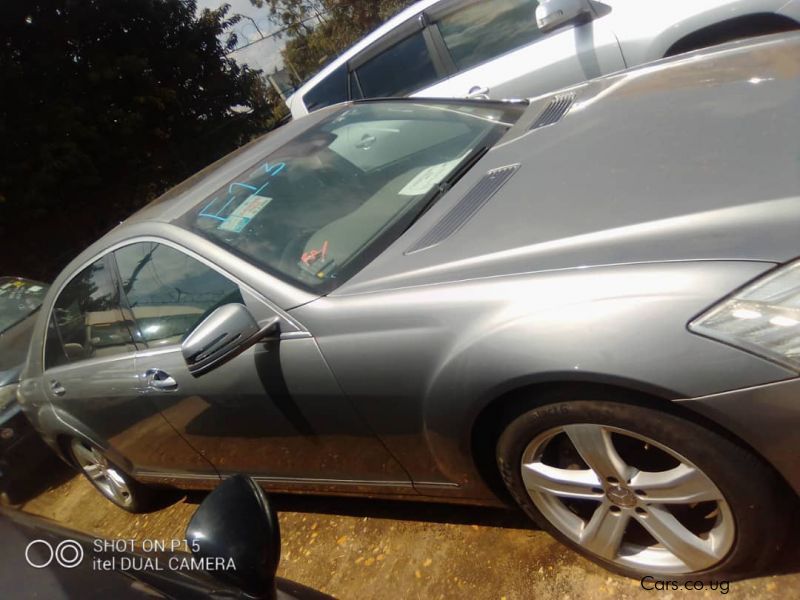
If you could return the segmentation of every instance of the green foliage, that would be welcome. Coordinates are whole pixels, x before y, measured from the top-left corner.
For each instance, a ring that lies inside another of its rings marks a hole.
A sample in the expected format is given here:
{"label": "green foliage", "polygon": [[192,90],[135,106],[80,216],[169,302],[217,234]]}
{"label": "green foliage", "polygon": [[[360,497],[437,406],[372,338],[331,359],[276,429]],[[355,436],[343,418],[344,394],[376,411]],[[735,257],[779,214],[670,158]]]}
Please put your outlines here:
{"label": "green foliage", "polygon": [[[224,54],[236,41],[221,42],[237,18],[227,18],[228,6],[197,16],[195,0],[27,0],[0,3],[0,169],[0,237],[4,242],[0,271],[46,277],[100,233],[157,194],[271,126],[273,105],[259,73],[239,66]],[[52,252],[42,261],[42,247]]]}
{"label": "green foliage", "polygon": [[[273,19],[285,28],[285,33],[289,39],[283,52],[284,61],[291,66],[292,72],[302,80],[308,79],[350,46],[400,10],[413,3],[413,0],[250,0],[255,6],[267,6]],[[304,19],[316,16],[320,17],[321,23],[313,28],[304,23]]]}

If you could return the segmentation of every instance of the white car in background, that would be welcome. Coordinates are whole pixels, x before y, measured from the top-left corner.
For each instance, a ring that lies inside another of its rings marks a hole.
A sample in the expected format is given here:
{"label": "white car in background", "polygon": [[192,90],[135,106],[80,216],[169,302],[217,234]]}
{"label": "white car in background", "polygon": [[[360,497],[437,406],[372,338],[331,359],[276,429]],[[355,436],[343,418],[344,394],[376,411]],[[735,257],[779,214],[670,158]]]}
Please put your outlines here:
{"label": "white car in background", "polygon": [[354,45],[301,87],[287,102],[294,118],[329,105],[353,99],[398,96],[501,98],[532,97],[590,79],[666,57],[732,40],[800,28],[800,0],[424,0],[409,7]]}

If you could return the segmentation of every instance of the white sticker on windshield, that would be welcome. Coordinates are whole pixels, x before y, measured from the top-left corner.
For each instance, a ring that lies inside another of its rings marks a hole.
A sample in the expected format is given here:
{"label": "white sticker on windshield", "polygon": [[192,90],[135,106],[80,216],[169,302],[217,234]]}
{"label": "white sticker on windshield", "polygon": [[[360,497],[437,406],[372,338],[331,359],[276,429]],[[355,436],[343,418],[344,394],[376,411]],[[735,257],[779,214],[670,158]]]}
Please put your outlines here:
{"label": "white sticker on windshield", "polygon": [[464,155],[453,160],[428,167],[424,169],[407,184],[399,193],[401,195],[413,196],[427,194],[435,185],[439,184],[463,159]]}
{"label": "white sticker on windshield", "polygon": [[251,220],[272,201],[272,198],[259,196],[255,195],[251,195],[238,206],[217,228],[221,230],[239,233],[244,230]]}

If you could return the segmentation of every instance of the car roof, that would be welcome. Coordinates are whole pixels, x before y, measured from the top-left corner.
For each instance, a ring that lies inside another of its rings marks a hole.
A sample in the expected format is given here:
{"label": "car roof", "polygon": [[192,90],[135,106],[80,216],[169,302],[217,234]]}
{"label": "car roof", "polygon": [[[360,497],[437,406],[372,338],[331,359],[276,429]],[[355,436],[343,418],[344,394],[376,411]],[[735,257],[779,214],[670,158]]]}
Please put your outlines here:
{"label": "car roof", "polygon": [[338,57],[306,82],[285,101],[290,107],[296,99],[303,96],[310,90],[343,64],[409,19],[431,6],[441,2],[443,0],[421,0],[402,11],[354,44]]}

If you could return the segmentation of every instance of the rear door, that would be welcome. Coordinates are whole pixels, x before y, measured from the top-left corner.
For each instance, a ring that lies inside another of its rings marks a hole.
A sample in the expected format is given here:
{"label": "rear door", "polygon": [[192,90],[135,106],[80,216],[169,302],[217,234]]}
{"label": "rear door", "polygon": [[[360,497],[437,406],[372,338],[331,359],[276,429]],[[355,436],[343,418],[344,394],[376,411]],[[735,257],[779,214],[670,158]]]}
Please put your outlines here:
{"label": "rear door", "polygon": [[445,0],[426,12],[432,37],[438,40],[456,72],[453,76],[416,92],[416,96],[451,97],[484,96],[498,99],[531,97],[626,68],[618,43],[606,19],[598,13],[591,21],[577,25],[569,25],[544,35],[539,29],[534,18],[538,0]]}
{"label": "rear door", "polygon": [[104,256],[78,272],[60,292],[49,317],[45,346],[43,388],[63,419],[95,443],[114,454],[124,457],[134,465],[134,472],[159,470],[166,462],[177,460],[195,470],[208,464],[182,440],[162,417],[155,405],[138,393],[138,382],[134,365],[137,346],[131,333],[130,323],[119,304],[119,293],[108,258]]}

